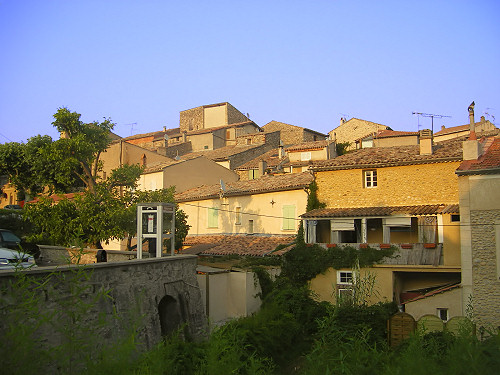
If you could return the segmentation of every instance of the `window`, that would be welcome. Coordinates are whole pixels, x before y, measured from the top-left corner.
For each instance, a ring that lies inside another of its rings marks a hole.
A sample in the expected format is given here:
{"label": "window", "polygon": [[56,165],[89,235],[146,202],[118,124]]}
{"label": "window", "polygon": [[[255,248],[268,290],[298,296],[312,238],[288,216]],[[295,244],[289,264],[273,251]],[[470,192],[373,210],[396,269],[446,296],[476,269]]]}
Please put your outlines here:
{"label": "window", "polygon": [[254,232],[254,222],[253,220],[249,220],[248,223],[248,234],[253,234]]}
{"label": "window", "polygon": [[216,208],[208,208],[208,228],[218,228],[218,209]]}
{"label": "window", "polygon": [[205,144],[204,149],[208,149],[209,147],[210,146],[206,145]]}
{"label": "window", "polygon": [[337,285],[338,297],[345,300],[352,299],[354,295],[353,282],[353,275],[352,271],[337,271]]}
{"label": "window", "polygon": [[348,285],[352,285],[353,283],[353,276],[352,271],[337,271],[337,284]]}
{"label": "window", "polygon": [[446,322],[448,319],[448,309],[446,308],[438,308],[437,310],[437,314],[440,319]]}
{"label": "window", "polygon": [[377,186],[377,171],[375,170],[368,170],[363,172],[364,174],[364,187],[367,188],[372,188]]}
{"label": "window", "polygon": [[241,207],[236,207],[235,211],[236,215],[235,220],[235,225],[241,225]]}
{"label": "window", "polygon": [[282,229],[285,230],[295,230],[295,205],[284,205],[283,208],[283,218]]}
{"label": "window", "polygon": [[301,152],[301,161],[307,161],[311,160],[311,152]]}
{"label": "window", "polygon": [[249,172],[248,177],[249,180],[256,179],[258,179],[260,176],[259,170],[257,169],[251,169],[247,172]]}
{"label": "window", "polygon": [[230,130],[227,130],[226,133],[226,138],[227,140],[231,139],[231,134]]}
{"label": "window", "polygon": [[452,214],[451,217],[451,222],[460,222],[460,215],[458,214]]}

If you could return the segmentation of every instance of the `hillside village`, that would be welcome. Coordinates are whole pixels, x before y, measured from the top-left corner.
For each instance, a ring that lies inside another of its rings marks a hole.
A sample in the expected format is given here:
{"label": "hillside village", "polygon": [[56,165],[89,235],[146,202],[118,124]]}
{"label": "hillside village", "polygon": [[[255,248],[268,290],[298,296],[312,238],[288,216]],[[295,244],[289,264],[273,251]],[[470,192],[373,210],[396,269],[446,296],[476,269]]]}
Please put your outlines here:
{"label": "hillside village", "polygon": [[[175,201],[187,215],[190,229],[180,253],[213,256],[233,255],[258,257],[283,255],[293,242],[301,222],[306,243],[330,248],[348,245],[362,249],[368,246],[375,249],[396,248],[396,255],[370,268],[370,272],[376,277],[379,293],[371,302],[395,301],[401,309],[417,317],[427,314],[438,315],[444,322],[454,316],[464,315],[472,294],[478,324],[500,326],[500,130],[482,116],[476,123],[473,106],[468,108],[469,123],[441,129],[434,133],[428,129],[412,132],[393,129],[381,124],[357,118],[341,119],[339,125],[327,134],[303,127],[272,120],[261,127],[228,102],[200,106],[180,112],[179,127],[126,137],[115,135],[107,151],[101,155],[103,179],[118,167],[130,163],[144,167],[137,189],[154,190],[176,185]],[[330,270],[311,281],[310,286],[320,299],[333,302],[341,295],[350,292],[354,280],[353,269]],[[18,203],[15,189],[5,181],[0,207]],[[307,211],[308,196],[314,193],[324,207]],[[107,249],[124,250],[124,243],[111,243]],[[245,307],[243,314],[250,313],[254,307]],[[310,188],[313,183],[317,186],[317,193]],[[220,272],[206,269],[205,273]]]}

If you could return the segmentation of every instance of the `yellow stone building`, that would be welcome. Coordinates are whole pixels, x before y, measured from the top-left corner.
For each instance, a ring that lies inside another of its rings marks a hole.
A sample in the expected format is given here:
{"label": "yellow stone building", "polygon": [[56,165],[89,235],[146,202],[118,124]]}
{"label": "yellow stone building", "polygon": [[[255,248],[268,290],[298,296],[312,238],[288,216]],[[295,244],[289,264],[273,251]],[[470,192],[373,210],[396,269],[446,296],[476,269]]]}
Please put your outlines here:
{"label": "yellow stone building", "polygon": [[[316,162],[312,167],[318,187],[318,199],[326,204],[326,208],[314,210],[302,215],[307,243],[320,243],[330,247],[348,245],[360,248],[367,246],[378,249],[392,245],[397,249],[395,258],[385,260],[383,264],[361,270],[361,275],[371,274],[376,280],[376,293],[371,302],[387,300],[406,306],[406,311],[411,312],[413,299],[420,298],[430,291],[460,283],[460,226],[458,180],[455,172],[462,160],[462,142],[450,141],[434,144],[429,132],[422,131],[419,145],[365,148],[322,162]],[[330,270],[326,274],[320,275],[310,283],[321,299],[335,301],[338,295],[350,290],[354,281],[352,270]],[[430,297],[426,306],[419,302],[417,314],[431,313],[443,316],[462,315],[462,303],[455,298],[456,293],[446,293],[447,288],[440,295],[440,306],[434,306]]]}

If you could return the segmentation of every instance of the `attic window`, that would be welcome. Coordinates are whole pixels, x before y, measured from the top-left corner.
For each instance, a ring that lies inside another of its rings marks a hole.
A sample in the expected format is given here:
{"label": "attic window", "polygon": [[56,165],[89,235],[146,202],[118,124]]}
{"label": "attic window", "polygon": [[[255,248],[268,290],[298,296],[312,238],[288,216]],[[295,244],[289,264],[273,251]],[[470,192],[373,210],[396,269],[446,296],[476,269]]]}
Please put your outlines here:
{"label": "attic window", "polygon": [[377,171],[375,170],[365,170],[367,171],[363,171],[364,181],[364,187],[367,188],[372,188],[377,187]]}

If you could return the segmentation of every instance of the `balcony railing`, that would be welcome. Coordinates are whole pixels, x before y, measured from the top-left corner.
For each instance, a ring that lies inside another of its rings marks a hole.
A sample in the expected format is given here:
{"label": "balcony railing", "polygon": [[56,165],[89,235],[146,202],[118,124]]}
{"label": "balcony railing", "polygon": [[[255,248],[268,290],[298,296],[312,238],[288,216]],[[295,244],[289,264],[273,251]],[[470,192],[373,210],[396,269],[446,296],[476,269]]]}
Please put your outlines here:
{"label": "balcony railing", "polygon": [[433,244],[422,243],[400,244],[361,243],[349,243],[327,244],[321,243],[320,245],[325,248],[349,246],[361,249],[369,247],[375,249],[385,249],[394,246],[396,249],[392,257],[387,257],[379,264],[390,265],[428,265],[437,266],[441,264],[443,243]]}

